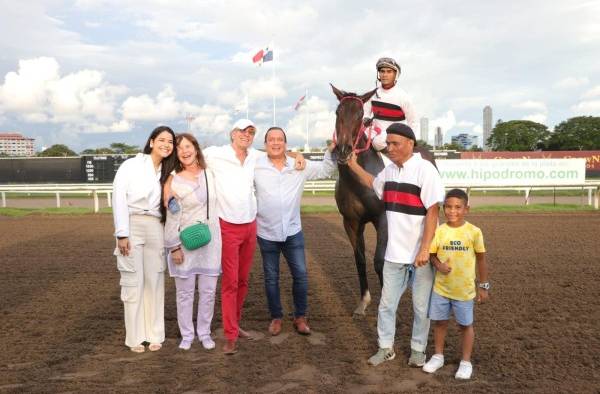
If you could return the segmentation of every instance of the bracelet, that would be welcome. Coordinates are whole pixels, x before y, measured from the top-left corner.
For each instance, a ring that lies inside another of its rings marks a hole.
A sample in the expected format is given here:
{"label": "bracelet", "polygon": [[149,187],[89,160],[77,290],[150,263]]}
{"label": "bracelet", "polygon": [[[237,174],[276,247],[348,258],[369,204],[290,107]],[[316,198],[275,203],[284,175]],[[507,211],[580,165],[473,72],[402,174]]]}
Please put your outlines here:
{"label": "bracelet", "polygon": [[177,248],[171,250],[170,253],[172,253],[176,251],[181,250],[181,247],[177,247]]}

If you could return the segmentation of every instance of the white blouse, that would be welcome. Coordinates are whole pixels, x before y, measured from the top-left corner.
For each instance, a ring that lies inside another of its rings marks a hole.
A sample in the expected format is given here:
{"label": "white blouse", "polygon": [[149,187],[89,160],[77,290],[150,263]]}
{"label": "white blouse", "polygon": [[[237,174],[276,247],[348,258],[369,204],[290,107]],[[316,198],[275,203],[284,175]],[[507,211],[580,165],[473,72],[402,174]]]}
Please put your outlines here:
{"label": "white blouse", "polygon": [[[186,278],[193,274],[201,274],[211,276],[218,276],[221,272],[221,237],[217,205],[218,197],[215,190],[213,173],[209,170],[205,170],[208,178],[209,200],[209,218],[207,222],[206,184],[204,171],[200,171],[195,181],[191,181],[175,174],[171,183],[171,190],[181,208],[175,215],[167,209],[167,214],[165,226],[165,247],[167,251],[169,272],[172,277]],[[199,221],[208,224],[211,234],[211,241],[206,245],[194,250],[188,250],[181,245],[184,256],[183,264],[175,264],[172,260],[169,250],[181,244],[179,237],[180,231]]]}
{"label": "white blouse", "polygon": [[112,205],[116,237],[129,237],[130,233],[129,226],[129,215],[148,215],[160,218],[161,184],[160,186],[161,164],[156,171],[151,156],[147,154],[139,153],[134,157],[129,159],[122,163],[117,172],[113,184]]}

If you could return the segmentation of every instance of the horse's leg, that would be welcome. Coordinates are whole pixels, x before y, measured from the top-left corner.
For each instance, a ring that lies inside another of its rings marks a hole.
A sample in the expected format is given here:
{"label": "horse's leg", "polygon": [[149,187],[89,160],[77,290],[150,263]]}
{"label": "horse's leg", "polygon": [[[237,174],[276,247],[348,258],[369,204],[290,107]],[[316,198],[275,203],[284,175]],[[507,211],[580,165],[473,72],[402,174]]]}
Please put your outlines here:
{"label": "horse's leg", "polygon": [[374,269],[378,276],[380,282],[380,286],[383,287],[383,269],[385,258],[385,254],[387,243],[388,236],[387,217],[384,211],[373,223],[375,227],[377,235],[377,243],[375,251],[374,260]]}
{"label": "horse's leg", "polygon": [[357,307],[353,312],[353,316],[358,317],[365,315],[365,311],[371,300],[370,293],[368,289],[368,284],[366,270],[365,247],[363,234],[365,225],[357,220],[352,220],[344,218],[344,227],[354,251],[354,257],[359,279],[361,298]]}

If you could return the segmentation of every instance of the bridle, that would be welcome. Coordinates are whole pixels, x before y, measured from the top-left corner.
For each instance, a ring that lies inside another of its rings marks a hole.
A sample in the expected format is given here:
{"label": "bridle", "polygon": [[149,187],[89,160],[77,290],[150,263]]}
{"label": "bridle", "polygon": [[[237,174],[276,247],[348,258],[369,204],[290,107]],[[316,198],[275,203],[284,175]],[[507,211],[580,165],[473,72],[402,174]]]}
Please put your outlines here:
{"label": "bridle", "polygon": [[[362,153],[370,148],[372,139],[372,124],[368,128],[366,145],[362,148],[357,147],[363,134],[367,129],[361,120],[361,126],[359,131],[356,136],[355,140],[352,146],[352,152],[356,154]],[[340,104],[345,100],[349,99],[353,100],[357,100],[361,104],[361,108],[364,104],[364,103],[359,97],[355,96],[345,96],[340,99]],[[333,141],[337,146],[337,130],[334,130],[333,135]]]}

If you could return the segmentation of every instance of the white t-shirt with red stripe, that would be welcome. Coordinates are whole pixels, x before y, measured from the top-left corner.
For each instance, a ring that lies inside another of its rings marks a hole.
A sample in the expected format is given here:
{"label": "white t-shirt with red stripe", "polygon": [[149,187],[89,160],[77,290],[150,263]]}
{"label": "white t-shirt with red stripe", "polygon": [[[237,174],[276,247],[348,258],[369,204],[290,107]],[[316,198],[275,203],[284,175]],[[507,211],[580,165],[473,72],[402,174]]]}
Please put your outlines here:
{"label": "white t-shirt with red stripe", "polygon": [[[393,123],[399,122],[407,124],[417,136],[417,115],[409,95],[396,84],[391,89],[378,88],[376,93],[369,101],[365,103],[363,108],[365,117],[374,118],[373,125],[371,132],[373,146],[378,150],[383,150],[386,146],[386,129]],[[365,132],[368,132],[368,127]]]}
{"label": "white t-shirt with red stripe", "polygon": [[424,229],[424,220],[428,208],[444,201],[444,187],[440,176],[436,168],[428,161],[422,158],[419,153],[413,153],[412,157],[400,167],[393,163],[384,168],[373,181],[373,187],[378,197],[384,201],[386,212],[388,228],[388,240],[386,249],[385,260],[395,263],[412,264],[418,252]]}

